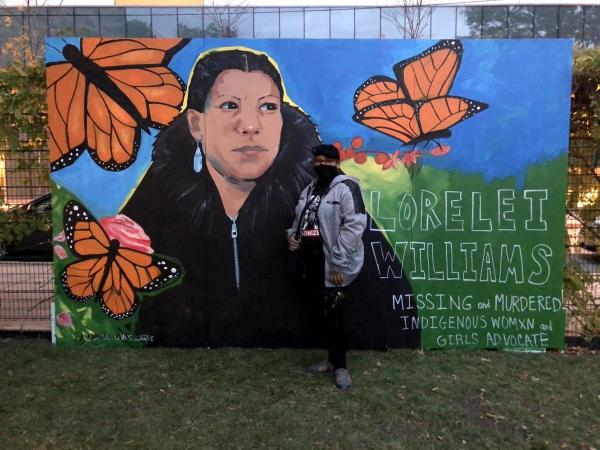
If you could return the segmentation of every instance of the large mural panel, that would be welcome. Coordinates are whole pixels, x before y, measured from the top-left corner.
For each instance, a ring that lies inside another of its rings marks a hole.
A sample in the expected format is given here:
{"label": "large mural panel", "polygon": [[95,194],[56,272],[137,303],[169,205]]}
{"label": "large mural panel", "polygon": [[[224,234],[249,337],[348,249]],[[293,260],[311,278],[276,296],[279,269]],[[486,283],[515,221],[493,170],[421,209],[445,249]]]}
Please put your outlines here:
{"label": "large mural panel", "polygon": [[365,236],[365,268],[350,289],[345,318],[349,343],[354,348],[420,347],[427,348],[507,348],[537,350],[563,347],[562,273],[564,260],[564,206],[569,124],[571,41],[565,40],[391,41],[375,40],[224,40],[53,38],[46,41],[50,160],[52,170],[56,297],[56,340],[61,345],[320,347],[320,305],[308,300],[301,281],[285,273],[287,250],[284,230],[290,226],[299,193],[313,177],[310,149],[320,142],[334,143],[340,152],[343,172],[359,178],[370,221]]}

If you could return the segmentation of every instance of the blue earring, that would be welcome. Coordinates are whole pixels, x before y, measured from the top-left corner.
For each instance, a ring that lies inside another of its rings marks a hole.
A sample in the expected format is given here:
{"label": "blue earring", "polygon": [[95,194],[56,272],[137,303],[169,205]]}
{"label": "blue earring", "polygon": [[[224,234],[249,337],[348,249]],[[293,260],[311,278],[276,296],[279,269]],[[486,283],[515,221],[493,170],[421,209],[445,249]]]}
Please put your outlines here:
{"label": "blue earring", "polygon": [[194,170],[196,173],[200,173],[202,169],[203,165],[203,159],[202,154],[200,148],[200,144],[198,141],[196,151],[194,155],[193,166]]}

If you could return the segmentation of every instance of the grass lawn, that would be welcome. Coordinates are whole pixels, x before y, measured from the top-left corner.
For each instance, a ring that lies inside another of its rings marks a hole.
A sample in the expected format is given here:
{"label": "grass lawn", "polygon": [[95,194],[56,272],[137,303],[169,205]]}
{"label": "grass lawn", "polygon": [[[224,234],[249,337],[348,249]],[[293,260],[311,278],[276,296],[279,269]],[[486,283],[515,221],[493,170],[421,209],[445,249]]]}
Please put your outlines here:
{"label": "grass lawn", "polygon": [[54,350],[44,339],[4,338],[0,340],[0,448],[197,448],[201,447],[374,448],[600,448],[600,353],[573,354],[569,353],[528,354],[493,351],[432,351],[398,350],[387,352],[351,351],[349,362],[355,385],[349,393],[336,390],[329,376],[309,377],[304,368],[324,356],[319,350],[253,350],[99,349],[71,348]]}

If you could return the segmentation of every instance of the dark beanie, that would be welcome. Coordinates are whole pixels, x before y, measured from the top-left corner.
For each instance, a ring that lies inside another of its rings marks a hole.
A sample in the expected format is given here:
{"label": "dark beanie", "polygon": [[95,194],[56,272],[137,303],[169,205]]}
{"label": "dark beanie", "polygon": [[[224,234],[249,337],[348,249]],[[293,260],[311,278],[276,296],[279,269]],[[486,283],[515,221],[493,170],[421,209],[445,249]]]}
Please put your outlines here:
{"label": "dark beanie", "polygon": [[313,156],[323,156],[328,159],[335,160],[339,160],[340,158],[339,152],[337,148],[330,144],[320,144],[312,149]]}

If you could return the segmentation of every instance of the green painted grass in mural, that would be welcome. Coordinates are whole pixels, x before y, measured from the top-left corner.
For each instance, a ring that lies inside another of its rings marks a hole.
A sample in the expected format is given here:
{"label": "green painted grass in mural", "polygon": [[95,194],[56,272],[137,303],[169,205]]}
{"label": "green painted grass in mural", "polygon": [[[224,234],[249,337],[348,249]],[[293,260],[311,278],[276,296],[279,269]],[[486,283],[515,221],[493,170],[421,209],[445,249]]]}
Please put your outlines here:
{"label": "green painted grass in mural", "polygon": [[4,370],[0,371],[0,440],[3,448],[348,448],[600,448],[598,354],[577,355],[553,353],[540,354],[482,351],[434,351],[350,352],[349,361],[355,384],[351,391],[343,393],[334,388],[331,377],[307,377],[305,367],[324,356],[321,350],[215,350],[51,348],[47,340],[1,339],[0,356]]}
{"label": "green painted grass in mural", "polygon": [[[348,164],[343,167],[346,172],[360,178],[367,207],[375,222],[394,250],[393,254],[387,253],[375,242],[370,250],[378,262],[379,275],[383,278],[408,276],[414,292],[394,295],[389,299],[390,313],[404,316],[404,328],[421,328],[421,343],[424,348],[522,348],[526,349],[563,348],[565,312],[562,307],[562,286],[564,259],[564,214],[566,155],[555,160],[531,166],[520,187],[513,178],[488,181],[476,174],[440,170],[425,165],[414,178],[401,166],[395,170],[384,171],[371,160],[363,165]],[[390,263],[395,258],[401,262],[404,273],[395,273]],[[407,313],[412,309],[418,309],[418,318]]]}

